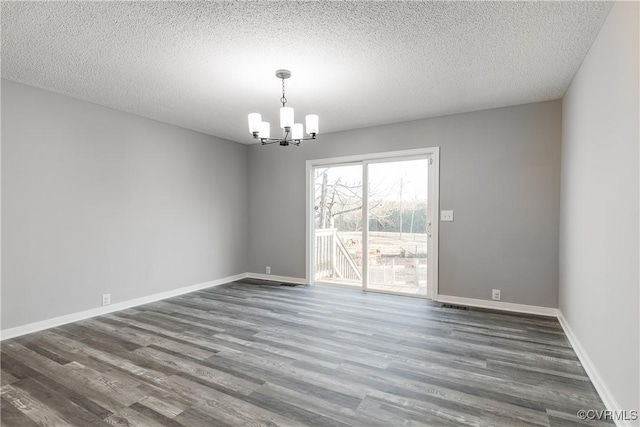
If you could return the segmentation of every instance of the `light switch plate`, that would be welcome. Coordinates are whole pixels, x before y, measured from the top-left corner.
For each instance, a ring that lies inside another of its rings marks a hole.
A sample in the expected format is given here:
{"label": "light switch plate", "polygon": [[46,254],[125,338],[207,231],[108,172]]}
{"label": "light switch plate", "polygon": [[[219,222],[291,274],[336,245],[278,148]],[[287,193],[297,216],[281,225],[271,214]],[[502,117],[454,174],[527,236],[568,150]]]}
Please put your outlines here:
{"label": "light switch plate", "polygon": [[454,220],[454,214],[453,210],[442,210],[441,213],[441,221],[446,222],[453,222]]}

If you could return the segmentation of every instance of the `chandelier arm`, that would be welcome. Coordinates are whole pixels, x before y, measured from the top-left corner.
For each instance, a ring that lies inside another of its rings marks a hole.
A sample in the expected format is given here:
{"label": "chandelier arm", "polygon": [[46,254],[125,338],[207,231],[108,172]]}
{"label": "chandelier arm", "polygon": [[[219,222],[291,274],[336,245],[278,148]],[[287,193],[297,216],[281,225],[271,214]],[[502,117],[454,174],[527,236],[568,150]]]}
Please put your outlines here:
{"label": "chandelier arm", "polygon": [[276,143],[287,142],[292,145],[296,145],[299,146],[301,141],[309,141],[317,139],[314,137],[309,138],[293,139],[287,139],[286,137],[288,134],[283,138],[256,138],[261,140],[262,145],[267,145]]}
{"label": "chandelier arm", "polygon": [[262,145],[267,145],[277,143],[281,141],[279,139],[269,138],[261,138],[261,141]]}

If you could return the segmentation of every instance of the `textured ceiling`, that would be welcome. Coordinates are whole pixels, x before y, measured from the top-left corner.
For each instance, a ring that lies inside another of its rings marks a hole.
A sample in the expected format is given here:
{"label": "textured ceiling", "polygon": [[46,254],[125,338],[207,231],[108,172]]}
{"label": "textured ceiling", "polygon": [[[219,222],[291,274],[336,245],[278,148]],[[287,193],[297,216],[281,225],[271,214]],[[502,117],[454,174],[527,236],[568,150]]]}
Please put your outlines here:
{"label": "textured ceiling", "polygon": [[260,112],[276,132],[281,83],[273,74],[277,68],[289,68],[294,75],[287,83],[288,106],[295,107],[297,122],[306,114],[319,114],[321,133],[442,115],[561,98],[610,10],[611,3],[586,2],[257,2],[2,2],[2,77],[183,127],[245,143],[252,143],[245,116],[250,112]]}

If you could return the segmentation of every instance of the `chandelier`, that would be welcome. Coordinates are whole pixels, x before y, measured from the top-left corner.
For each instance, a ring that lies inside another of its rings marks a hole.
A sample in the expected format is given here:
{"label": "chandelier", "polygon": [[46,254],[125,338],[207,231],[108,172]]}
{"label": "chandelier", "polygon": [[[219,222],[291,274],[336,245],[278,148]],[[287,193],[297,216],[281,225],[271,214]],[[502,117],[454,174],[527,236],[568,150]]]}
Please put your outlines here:
{"label": "chandelier", "polygon": [[262,121],[260,113],[250,113],[248,116],[249,130],[254,139],[259,139],[263,145],[278,143],[282,146],[294,145],[299,146],[301,141],[311,140],[315,139],[318,132],[318,115],[306,115],[306,131],[310,138],[304,138],[304,131],[302,123],[294,123],[294,109],[291,107],[286,107],[287,100],[285,96],[285,79],[291,78],[291,71],[284,69],[280,69],[275,72],[276,77],[282,80],[282,96],[280,100],[282,106],[280,109],[280,126],[283,130],[283,137],[279,138],[270,138],[270,123]]}

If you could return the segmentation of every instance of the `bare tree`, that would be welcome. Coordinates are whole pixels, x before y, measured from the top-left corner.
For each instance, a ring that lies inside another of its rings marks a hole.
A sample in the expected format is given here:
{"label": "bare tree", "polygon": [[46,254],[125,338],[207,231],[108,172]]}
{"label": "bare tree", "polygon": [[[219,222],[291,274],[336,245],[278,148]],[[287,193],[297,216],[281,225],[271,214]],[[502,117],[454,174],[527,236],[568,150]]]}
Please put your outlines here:
{"label": "bare tree", "polygon": [[[363,186],[360,180],[352,182],[343,182],[341,178],[329,183],[328,169],[324,169],[317,172],[315,185],[317,195],[315,208],[318,212],[317,223],[318,228],[335,228],[336,220],[357,212],[363,208]],[[384,224],[389,223],[392,215],[389,209],[384,209],[384,201],[390,192],[390,190],[379,185],[370,189],[369,200],[370,216]],[[351,219],[356,223],[355,231],[362,228],[361,215],[351,215]]]}

